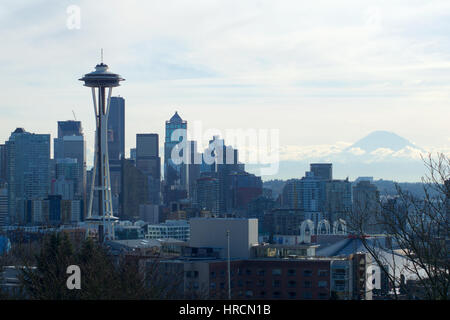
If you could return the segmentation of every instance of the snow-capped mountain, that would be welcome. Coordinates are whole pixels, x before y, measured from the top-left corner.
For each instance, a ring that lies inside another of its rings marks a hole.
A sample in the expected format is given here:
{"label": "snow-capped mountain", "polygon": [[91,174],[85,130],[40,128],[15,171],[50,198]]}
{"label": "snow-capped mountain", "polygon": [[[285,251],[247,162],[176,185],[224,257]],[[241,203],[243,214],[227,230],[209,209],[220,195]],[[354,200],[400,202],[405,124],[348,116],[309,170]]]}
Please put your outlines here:
{"label": "snow-capped mountain", "polygon": [[[335,178],[346,178],[354,179],[360,176],[372,176],[378,178],[402,181],[418,181],[427,172],[421,156],[427,156],[427,151],[411,142],[407,139],[392,132],[384,131],[375,131],[353,143],[340,143],[332,145],[310,146],[289,146],[281,148],[278,174],[273,176],[263,176],[263,179],[273,179],[278,178],[283,179],[301,177],[309,170],[309,164],[315,162],[324,162],[333,163],[333,174]],[[259,174],[254,165],[247,165],[249,171]]]}

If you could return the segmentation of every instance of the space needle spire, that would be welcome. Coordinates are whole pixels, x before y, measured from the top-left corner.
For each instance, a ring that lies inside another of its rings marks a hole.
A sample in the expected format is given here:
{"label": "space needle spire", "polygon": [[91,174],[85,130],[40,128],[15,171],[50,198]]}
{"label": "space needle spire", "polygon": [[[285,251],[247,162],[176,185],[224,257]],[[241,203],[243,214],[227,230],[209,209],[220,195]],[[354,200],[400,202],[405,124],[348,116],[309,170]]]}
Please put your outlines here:
{"label": "space needle spire", "polygon": [[[110,177],[107,136],[107,122],[109,113],[112,88],[120,85],[120,81],[125,80],[120,75],[113,73],[109,70],[107,65],[103,63],[103,49],[101,49],[101,63],[96,65],[94,71],[85,75],[79,80],[84,82],[84,86],[91,87],[96,124],[94,162],[91,186],[90,199],[88,206],[88,213],[85,220],[89,225],[97,226],[99,239],[101,241],[114,239],[114,224],[118,219],[113,214]],[[98,209],[93,208],[94,193],[98,195]],[[106,97],[106,91],[108,91],[108,95]]]}

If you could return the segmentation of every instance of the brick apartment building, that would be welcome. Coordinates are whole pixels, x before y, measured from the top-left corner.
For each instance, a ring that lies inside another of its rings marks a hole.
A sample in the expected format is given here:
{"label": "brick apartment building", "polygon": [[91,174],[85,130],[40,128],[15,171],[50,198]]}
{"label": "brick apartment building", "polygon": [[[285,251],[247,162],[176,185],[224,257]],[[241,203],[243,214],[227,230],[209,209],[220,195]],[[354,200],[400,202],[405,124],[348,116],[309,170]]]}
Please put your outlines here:
{"label": "brick apartment building", "polygon": [[[318,257],[285,259],[275,258],[262,258],[236,259],[230,261],[230,275],[231,299],[305,299],[324,300],[333,298],[342,299],[350,299],[359,288],[360,282],[355,282],[353,256],[344,258],[328,258]],[[179,294],[189,297],[194,297],[204,299],[228,299],[228,275],[227,260],[223,259],[195,257],[166,260],[160,262],[161,274],[165,274],[179,284]]]}

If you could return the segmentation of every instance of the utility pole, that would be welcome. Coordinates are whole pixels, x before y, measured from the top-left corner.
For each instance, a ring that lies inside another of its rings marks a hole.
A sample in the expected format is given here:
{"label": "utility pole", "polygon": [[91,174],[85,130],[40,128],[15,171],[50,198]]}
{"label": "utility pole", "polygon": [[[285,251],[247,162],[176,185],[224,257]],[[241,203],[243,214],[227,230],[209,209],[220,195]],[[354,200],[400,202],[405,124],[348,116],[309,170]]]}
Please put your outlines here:
{"label": "utility pole", "polygon": [[226,233],[227,237],[227,260],[228,278],[228,299],[231,300],[231,279],[230,274],[231,276],[230,267],[230,232],[228,229]]}

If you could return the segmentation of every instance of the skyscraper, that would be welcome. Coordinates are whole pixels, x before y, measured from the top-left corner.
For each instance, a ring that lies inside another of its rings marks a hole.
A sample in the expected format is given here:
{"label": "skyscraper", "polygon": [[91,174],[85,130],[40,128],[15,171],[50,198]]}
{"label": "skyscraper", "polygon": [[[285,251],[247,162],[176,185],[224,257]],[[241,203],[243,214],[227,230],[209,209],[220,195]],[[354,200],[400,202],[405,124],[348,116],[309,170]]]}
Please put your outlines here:
{"label": "skyscraper", "polygon": [[81,123],[80,121],[66,120],[68,121],[58,121],[58,138],[61,138],[65,136],[74,136],[72,135],[78,136],[82,136],[83,134]]}
{"label": "skyscraper", "polygon": [[[183,140],[183,133],[186,138],[187,122],[180,117],[176,111],[169,121],[166,121],[165,128],[164,158],[164,178],[166,186],[181,185],[181,178],[182,164],[175,164],[172,159],[171,153],[173,148]],[[172,137],[172,134],[177,130],[181,130],[181,134],[177,137]]]}
{"label": "skyscraper", "polygon": [[195,194],[196,180],[200,177],[201,167],[201,163],[202,155],[197,152],[197,141],[188,141],[187,146],[188,162],[185,166],[184,172],[186,175],[185,181],[187,192],[188,198],[193,199],[195,198]]}
{"label": "skyscraper", "polygon": [[219,180],[219,211],[221,214],[230,213],[233,208],[229,200],[231,196],[231,180],[228,176],[233,173],[244,171],[242,166],[238,163],[238,151],[230,146],[226,146],[224,140],[219,138],[219,136],[214,136],[212,140],[209,141],[209,145],[203,154],[207,156],[204,162],[213,162],[211,163],[202,164],[202,169],[210,172]]}
{"label": "skyscraper", "polygon": [[[72,163],[74,162],[66,159],[75,159],[77,164],[77,176],[75,180],[71,177],[67,179],[74,182],[74,198],[83,201],[83,211],[86,207],[86,185],[87,181],[86,168],[86,148],[82,126],[80,121],[75,121],[69,120],[67,121],[58,121],[58,137],[54,139],[54,156],[55,170],[58,162],[61,164],[68,161]],[[61,172],[58,176],[61,182]],[[81,215],[85,216],[84,210]],[[55,179],[57,175],[55,171]]]}
{"label": "skyscraper", "polygon": [[111,97],[110,108],[108,120],[108,154],[110,162],[114,160],[119,160],[125,157],[125,102],[124,98],[119,96],[120,97]]}
{"label": "skyscraper", "polygon": [[310,164],[310,171],[313,172],[315,177],[321,180],[332,180],[332,164],[330,163],[312,163],[314,164]]}
{"label": "skyscraper", "polygon": [[8,158],[8,194],[9,218],[11,224],[27,224],[25,213],[25,200],[42,199],[48,195],[49,187],[49,170],[50,148],[50,134],[36,134],[27,132],[21,128],[17,128],[11,135],[9,139],[6,143]]}
{"label": "skyscraper", "polygon": [[220,210],[219,205],[220,200],[219,185],[219,179],[209,176],[203,176],[198,179],[196,183],[195,202],[200,210],[206,210],[218,216]]}
{"label": "skyscraper", "polygon": [[148,180],[149,195],[148,199],[150,204],[160,204],[160,195],[161,173],[161,161],[159,155],[159,135],[150,133],[148,134],[136,134],[136,168],[146,175]]}
{"label": "skyscraper", "polygon": [[6,226],[8,223],[8,192],[7,188],[4,188],[0,186],[0,227],[2,226]]}
{"label": "skyscraper", "polygon": [[353,216],[359,219],[361,218],[362,227],[364,232],[371,233],[375,233],[380,231],[380,226],[378,221],[381,208],[379,201],[380,201],[380,193],[375,185],[369,181],[365,180],[360,180],[353,188]]}
{"label": "skyscraper", "polygon": [[78,188],[77,186],[76,192],[81,198],[84,194],[84,191],[86,183],[86,161],[85,142],[83,136],[64,136],[60,138],[54,139],[54,154],[55,164],[58,160],[67,159],[75,159],[78,165],[77,182]]}
{"label": "skyscraper", "polygon": [[325,180],[318,179],[313,172],[310,171],[305,173],[305,176],[301,179],[296,179],[288,180],[283,189],[282,196],[282,207],[288,209],[299,209],[305,212],[322,212],[324,205],[324,197],[325,199],[324,190]]}
{"label": "skyscraper", "polygon": [[77,159],[69,158],[65,158],[63,159],[56,159],[55,172],[56,170],[56,181],[52,182],[52,186],[57,187],[52,189],[52,194],[59,194],[63,196],[62,199],[65,200],[75,200],[75,195],[79,189],[79,183],[81,182],[79,179],[79,164]]}
{"label": "skyscraper", "polygon": [[139,219],[140,213],[139,211],[140,205],[148,204],[148,177],[136,168],[133,161],[128,159],[122,159],[122,190],[120,196],[120,219],[125,220],[135,220]]}
{"label": "skyscraper", "polygon": [[111,187],[113,210],[114,215],[119,215],[119,198],[121,190],[121,180],[122,170],[121,159],[125,157],[125,102],[124,98],[119,96],[120,97],[111,97],[109,114],[108,117],[108,151]]}
{"label": "skyscraper", "polygon": [[0,144],[0,187],[6,182],[7,178],[7,155],[6,148],[5,144]]}
{"label": "skyscraper", "polygon": [[352,208],[352,198],[351,183],[347,180],[333,180],[326,182],[325,187],[325,209],[326,217],[331,223],[335,221],[340,218],[346,219]]}
{"label": "skyscraper", "polygon": [[227,200],[228,200],[227,207],[233,210],[240,210],[241,212],[245,212],[249,203],[253,200],[262,195],[262,186],[263,186],[261,178],[252,174],[245,172],[233,172],[228,175],[229,184],[228,182],[230,192],[228,193]]}

